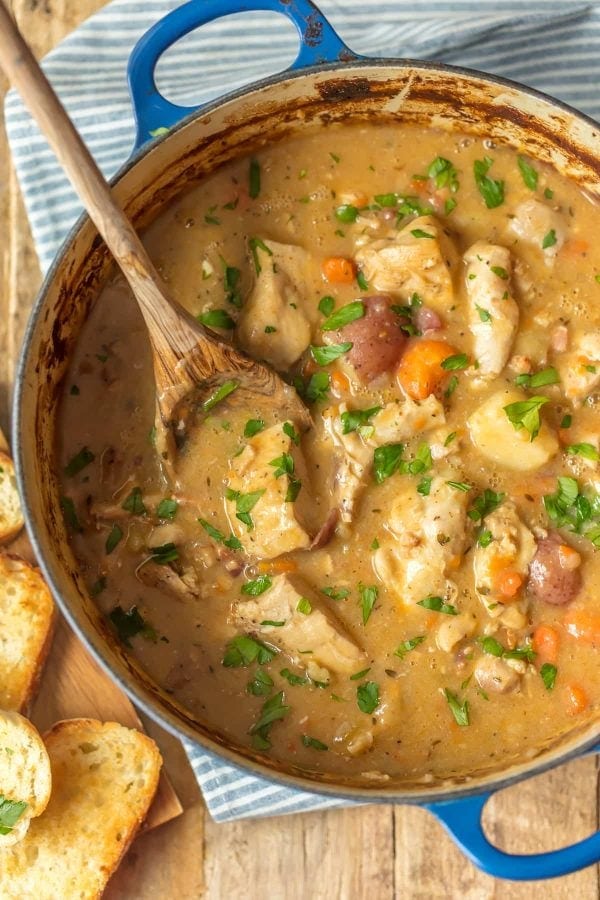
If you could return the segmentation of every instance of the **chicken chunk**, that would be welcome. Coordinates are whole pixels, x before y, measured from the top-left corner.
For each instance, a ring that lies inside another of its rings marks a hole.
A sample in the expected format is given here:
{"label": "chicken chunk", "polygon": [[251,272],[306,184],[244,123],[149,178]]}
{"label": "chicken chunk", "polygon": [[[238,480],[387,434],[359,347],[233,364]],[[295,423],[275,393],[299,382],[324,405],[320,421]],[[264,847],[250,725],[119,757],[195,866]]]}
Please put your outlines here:
{"label": "chicken chunk", "polygon": [[[526,583],[530,565],[536,553],[536,544],[533,534],[521,520],[513,501],[506,501],[486,516],[484,526],[491,536],[491,542],[485,547],[476,544],[473,555],[473,562],[475,589],[485,609],[492,618],[502,617],[506,604],[524,614],[526,602],[523,598],[522,587]],[[525,623],[524,617],[520,622],[522,628]],[[510,579],[504,577],[510,575]]]}
{"label": "chicken chunk", "polygon": [[551,206],[536,199],[529,199],[521,203],[516,209],[514,217],[510,221],[509,228],[520,240],[540,250],[544,255],[547,265],[552,265],[559,250],[565,242],[567,231],[567,224],[562,214],[555,210]]}
{"label": "chicken chunk", "polygon": [[565,395],[569,400],[579,403],[584,402],[590,392],[600,384],[600,332],[594,331],[582,334],[575,338],[573,349],[558,356],[556,364],[561,380]]}
{"label": "chicken chunk", "polygon": [[465,638],[471,636],[475,631],[477,624],[477,620],[474,614],[469,612],[465,612],[455,616],[444,617],[437,630],[436,639],[437,646],[442,650],[446,652],[451,652],[458,643]]}
{"label": "chicken chunk", "polygon": [[263,244],[268,248],[269,254],[258,247],[255,252],[259,254],[260,266],[253,289],[243,305],[237,325],[237,333],[241,346],[253,357],[266,360],[278,370],[285,371],[297,360],[310,344],[312,329],[318,316],[316,307],[309,303],[305,294],[305,286],[315,279],[316,265],[312,256],[301,247],[264,240]]}
{"label": "chicken chunk", "polygon": [[[285,574],[273,578],[272,586],[257,598],[233,603],[232,616],[235,625],[244,630],[261,636],[287,654],[293,663],[306,667],[310,662],[339,675],[349,675],[357,671],[366,658],[364,651],[348,636],[342,624],[327,608],[325,604],[305,581],[296,576]],[[285,624],[276,626],[264,624],[266,622],[282,622]]]}
{"label": "chicken chunk", "polygon": [[482,455],[493,462],[506,468],[521,471],[532,471],[541,468],[558,452],[559,446],[556,436],[543,419],[537,436],[532,441],[530,432],[525,428],[515,429],[504,408],[514,403],[528,401],[528,397],[522,390],[506,388],[489,396],[470,417],[467,421],[472,442]]}
{"label": "chicken chunk", "polygon": [[372,465],[374,449],[385,444],[408,440],[417,434],[444,423],[445,417],[441,403],[432,395],[420,403],[409,399],[387,404],[371,418],[368,429],[372,431],[370,435],[356,431],[344,434],[343,414],[349,411],[345,403],[327,408],[323,413],[325,429],[338,453],[339,463],[336,477],[335,494],[342,522],[352,521],[356,500]]}
{"label": "chicken chunk", "polygon": [[491,377],[498,375],[506,365],[517,329],[519,314],[518,306],[511,293],[510,281],[512,266],[510,251],[503,247],[478,240],[465,254],[464,258],[466,265],[466,289],[468,301],[468,317],[469,327],[474,338],[474,355],[479,364],[478,376]]}
{"label": "chicken chunk", "polygon": [[414,485],[407,485],[395,500],[387,527],[391,537],[381,540],[381,546],[374,552],[373,563],[376,574],[390,592],[396,595],[405,604],[413,604],[431,595],[452,598],[456,593],[456,586],[446,577],[460,562],[466,541],[465,530],[467,495],[447,483],[457,479],[457,474],[449,470],[446,474],[433,476],[428,497],[423,497],[414,491]]}
{"label": "chicken chunk", "polygon": [[366,243],[356,253],[356,260],[369,284],[379,291],[390,291],[408,300],[414,293],[418,294],[426,306],[441,314],[447,313],[454,302],[453,274],[457,267],[456,252],[451,239],[446,235],[441,224],[433,216],[422,216],[412,221],[398,232],[392,232],[388,237]]}
{"label": "chicken chunk", "polygon": [[284,430],[282,424],[276,424],[251,437],[241,453],[230,460],[226,498],[226,510],[232,531],[241,540],[246,553],[259,558],[269,559],[294,550],[308,547],[311,540],[307,531],[306,520],[310,512],[311,499],[301,452]]}

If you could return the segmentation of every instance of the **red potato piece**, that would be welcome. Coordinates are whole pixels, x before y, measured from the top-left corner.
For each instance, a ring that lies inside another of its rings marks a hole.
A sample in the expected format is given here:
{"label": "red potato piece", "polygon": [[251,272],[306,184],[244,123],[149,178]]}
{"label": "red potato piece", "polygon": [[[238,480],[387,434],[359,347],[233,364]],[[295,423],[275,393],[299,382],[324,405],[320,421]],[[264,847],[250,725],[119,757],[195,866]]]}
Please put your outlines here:
{"label": "red potato piece", "polygon": [[353,366],[360,381],[366,385],[381,375],[394,369],[406,345],[407,336],[400,328],[403,320],[389,308],[393,298],[383,294],[361,298],[365,308],[365,315],[339,330],[336,340],[343,341],[351,341],[353,345],[346,358]]}
{"label": "red potato piece", "polygon": [[529,567],[529,579],[527,589],[529,595],[532,599],[543,601],[552,605],[566,605],[575,599],[581,587],[582,580],[579,568],[569,569],[562,566],[561,561],[560,546],[565,544],[559,535],[551,534],[546,538],[538,541],[536,553]]}

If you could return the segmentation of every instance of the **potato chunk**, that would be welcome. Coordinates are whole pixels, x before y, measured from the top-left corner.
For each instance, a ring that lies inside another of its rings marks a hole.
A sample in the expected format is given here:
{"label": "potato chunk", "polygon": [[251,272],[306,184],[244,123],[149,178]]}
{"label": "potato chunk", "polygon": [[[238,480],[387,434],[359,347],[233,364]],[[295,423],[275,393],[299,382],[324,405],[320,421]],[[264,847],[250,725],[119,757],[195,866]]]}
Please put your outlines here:
{"label": "potato chunk", "polygon": [[527,395],[519,390],[507,388],[491,395],[467,420],[471,439],[476,448],[489,460],[506,468],[518,471],[532,471],[542,466],[558,452],[558,439],[543,420],[539,433],[532,442],[529,433],[524,427],[516,431],[503,408],[512,403],[527,400]]}
{"label": "potato chunk", "polygon": [[[286,653],[294,663],[307,667],[310,662],[338,674],[347,675],[356,671],[365,660],[365,654],[347,634],[342,624],[326,607],[325,603],[308,584],[298,577],[285,574],[274,578],[272,587],[255,599],[240,601],[233,605],[232,614],[234,623],[242,629],[262,636]],[[285,622],[280,626],[264,625],[263,622]]]}
{"label": "potato chunk", "polygon": [[297,360],[310,344],[312,327],[318,317],[316,304],[311,304],[306,298],[305,286],[314,280],[315,263],[311,255],[301,247],[263,240],[271,255],[259,248],[255,251],[259,256],[261,268],[256,277],[255,284],[241,311],[237,326],[237,333],[241,345],[249,354],[258,359],[264,359],[280,371],[285,371]]}
{"label": "potato chunk", "polygon": [[421,297],[426,306],[441,314],[447,313],[454,302],[453,272],[456,267],[456,252],[451,239],[445,233],[441,224],[433,216],[422,216],[412,221],[399,232],[393,232],[390,236],[367,243],[358,250],[355,258],[369,284],[379,291],[391,291],[408,300],[415,292]]}
{"label": "potato chunk", "polygon": [[576,337],[572,351],[560,354],[557,359],[557,364],[566,397],[570,400],[579,403],[583,403],[591,391],[595,390],[600,383],[600,332],[593,331],[586,334],[581,334]]}
{"label": "potato chunk", "polygon": [[[226,510],[232,531],[242,542],[247,553],[256,557],[268,559],[293,550],[309,547],[310,538],[306,530],[302,513],[310,503],[309,491],[301,453],[284,431],[281,423],[266,429],[250,439],[241,454],[230,460],[228,491]],[[255,503],[248,513],[244,513],[243,497],[254,494]],[[291,500],[290,487],[296,480],[301,482],[301,487],[296,499]],[[240,513],[247,521],[239,518]]]}

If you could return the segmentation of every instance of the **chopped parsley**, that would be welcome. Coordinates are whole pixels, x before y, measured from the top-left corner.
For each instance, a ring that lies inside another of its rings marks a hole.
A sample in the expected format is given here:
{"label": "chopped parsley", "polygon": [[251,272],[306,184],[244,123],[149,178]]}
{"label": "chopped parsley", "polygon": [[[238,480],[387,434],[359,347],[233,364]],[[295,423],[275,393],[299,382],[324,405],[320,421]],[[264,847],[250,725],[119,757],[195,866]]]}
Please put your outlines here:
{"label": "chopped parsley", "polygon": [[446,371],[453,371],[466,369],[469,363],[467,354],[462,353],[449,356],[441,362],[441,367]]}
{"label": "chopped parsley", "polygon": [[261,171],[259,163],[256,159],[251,159],[249,165],[249,182],[248,191],[251,199],[255,199],[259,196],[261,187]]}
{"label": "chopped parsley", "polygon": [[375,449],[374,454],[374,475],[376,483],[380,484],[393,475],[400,467],[404,445],[402,444],[388,444]]}
{"label": "chopped parsley", "polygon": [[407,653],[413,650],[425,640],[426,635],[419,635],[409,639],[403,640],[393,653],[398,657],[403,660]]}
{"label": "chopped parsley", "polygon": [[247,692],[255,696],[267,696],[271,693],[274,683],[271,677],[263,669],[258,668],[255,673],[253,678],[247,685]]}
{"label": "chopped parsley", "polygon": [[156,508],[156,516],[161,519],[173,520],[178,510],[179,502],[173,498],[165,498],[159,502]]}
{"label": "chopped parsley", "polygon": [[446,484],[456,490],[466,493],[471,490],[473,486],[465,482],[447,481],[446,480]]}
{"label": "chopped parsley", "polygon": [[504,267],[497,265],[490,267],[491,271],[498,277],[503,280],[508,280],[509,276],[508,272]]}
{"label": "chopped parsley", "polygon": [[525,660],[532,663],[537,653],[529,646],[519,647],[512,649],[507,649],[495,638],[491,636],[484,636],[478,640],[485,654],[499,658]]}
{"label": "chopped parsley", "polygon": [[364,436],[370,436],[370,433],[365,434],[365,428],[373,428],[370,425],[370,419],[378,413],[383,408],[380,406],[376,406],[371,408],[363,410],[351,410],[343,412],[340,417],[342,424],[342,434],[348,434],[355,431]]}
{"label": "chopped parsley", "polygon": [[476,304],[476,308],[481,322],[488,322],[492,321],[492,317],[489,311],[480,306]]}
{"label": "chopped parsley", "polygon": [[538,179],[538,172],[524,157],[519,155],[517,158],[518,166],[525,184],[530,190],[534,191],[537,189]]}
{"label": "chopped parsley", "polygon": [[447,701],[449,707],[456,722],[460,726],[467,726],[470,724],[469,713],[469,703],[466,699],[461,703],[456,694],[445,688],[444,691],[444,695]]}
{"label": "chopped parsley", "polygon": [[152,562],[161,565],[168,565],[172,562],[176,561],[179,557],[179,552],[176,546],[172,541],[161,545],[149,548]]}
{"label": "chopped parsley", "polygon": [[335,306],[335,299],[331,296],[327,295],[322,297],[319,302],[318,307],[319,311],[326,317],[330,316]]}
{"label": "chopped parsley", "polygon": [[21,817],[28,805],[26,801],[14,801],[9,799],[0,793],[0,835],[6,835],[10,833]]}
{"label": "chopped parsley", "polygon": [[293,457],[288,453],[283,453],[282,455],[270,461],[268,464],[275,468],[274,477],[278,478],[286,474],[290,475],[294,473],[294,469],[295,467]]}
{"label": "chopped parsley", "polygon": [[477,187],[488,209],[496,208],[504,202],[504,181],[493,179],[487,174],[493,163],[492,159],[486,156],[483,160],[475,160],[473,168],[474,176]]}
{"label": "chopped parsley", "polygon": [[252,256],[256,274],[260,275],[262,268],[258,252],[260,250],[270,256],[274,255],[273,254],[269,247],[259,238],[249,238],[249,246]]}
{"label": "chopped parsley", "polygon": [[239,283],[241,276],[241,272],[239,268],[228,265],[225,260],[221,257],[224,267],[224,284],[226,295],[226,300],[237,308],[241,308],[242,304],[242,300],[239,290]]}
{"label": "chopped parsley", "polygon": [[226,330],[232,330],[235,326],[235,322],[227,312],[227,311],[221,308],[215,308],[207,311],[198,315],[197,318],[200,323],[211,328],[218,328]]}
{"label": "chopped parsley", "polygon": [[60,506],[62,510],[66,524],[72,530],[76,532],[81,532],[82,528],[78,518],[73,500],[70,498],[65,496],[61,496],[60,501]]}
{"label": "chopped parsley", "polygon": [[467,514],[472,521],[482,521],[486,516],[497,508],[503,501],[505,497],[505,493],[498,493],[486,488],[481,496],[480,494],[473,502],[473,506],[469,509]]}
{"label": "chopped parsley", "polygon": [[136,516],[144,515],[148,512],[143,501],[141,489],[138,487],[134,487],[123,503],[122,508],[127,511]]}
{"label": "chopped parsley", "polygon": [[482,529],[477,538],[477,545],[483,548],[487,548],[491,543],[493,541],[493,537],[491,531],[487,529]]}
{"label": "chopped parsley", "polygon": [[566,528],[587,538],[596,547],[600,547],[600,495],[588,489],[587,493],[580,492],[577,480],[571,477],[559,476],[557,490],[554,494],[544,496],[543,500],[546,511],[550,519],[557,528]]}
{"label": "chopped parsley", "polygon": [[327,751],[328,747],[325,743],[315,738],[305,734],[301,734],[301,741],[304,747],[310,748],[314,749],[318,751]]}
{"label": "chopped parsley", "polygon": [[256,661],[259,665],[265,665],[273,660],[278,651],[247,635],[238,635],[228,642],[225,653],[222,660],[222,666],[229,668],[247,667]]}
{"label": "chopped parsley", "polygon": [[300,396],[310,402],[316,402],[326,399],[330,388],[330,378],[328,373],[323,371],[315,372],[310,378],[306,385],[300,376],[294,378],[294,385]]}
{"label": "chopped parsley", "polygon": [[249,531],[253,529],[254,525],[250,513],[256,504],[265,492],[265,488],[252,492],[246,494],[227,488],[226,491],[226,499],[236,503],[236,516],[242,523],[246,525]]}
{"label": "chopped parsley", "polygon": [[300,435],[295,429],[291,422],[285,422],[282,427],[283,433],[287,435],[291,439],[294,444],[298,446],[300,443]]}
{"label": "chopped parsley", "polygon": [[321,326],[321,331],[331,331],[340,329],[365,315],[365,310],[364,303],[360,300],[356,300],[339,308],[329,316]]}
{"label": "chopped parsley", "polygon": [[281,676],[285,678],[291,686],[301,686],[309,684],[309,680],[307,676],[300,676],[292,672],[286,667],[280,671]]}
{"label": "chopped parsley", "polygon": [[417,603],[417,605],[429,610],[445,614],[454,616],[458,614],[457,610],[453,605],[446,603],[442,597],[430,595]]}
{"label": "chopped parsley", "polygon": [[284,704],[284,692],[282,691],[269,699],[264,703],[259,717],[257,721],[251,728],[249,733],[252,737],[252,746],[258,750],[268,750],[271,746],[269,735],[273,724],[277,721],[285,717],[290,711],[290,707]]}
{"label": "chopped parsley", "polygon": [[564,415],[559,427],[562,429],[567,429],[571,427],[572,421],[572,416],[569,414],[565,414],[567,415]]}
{"label": "chopped parsley", "polygon": [[318,365],[325,366],[336,360],[341,356],[353,348],[353,342],[342,342],[342,343],[323,346],[310,345],[310,351],[313,358]]}
{"label": "chopped parsley", "polygon": [[359,211],[357,207],[351,204],[342,204],[335,209],[335,216],[339,222],[347,224],[355,222],[357,217],[358,217]]}
{"label": "chopped parsley", "polygon": [[436,189],[440,189],[448,187],[453,194],[459,189],[458,173],[453,164],[447,159],[437,156],[427,169],[427,176],[434,180]]}
{"label": "chopped parsley", "polygon": [[130,639],[138,635],[154,642],[158,641],[156,631],[144,620],[135,604],[126,612],[120,605],[116,605],[109,614],[108,618],[115,629],[119,638],[127,647],[131,647]]}
{"label": "chopped parsley", "polygon": [[350,589],[345,587],[340,588],[334,587],[326,587],[321,589],[321,593],[336,601],[344,599],[348,597],[350,593]]}
{"label": "chopped parsley", "polygon": [[549,367],[533,374],[524,373],[515,377],[515,383],[520,386],[534,389],[545,386],[560,383],[560,378],[558,372],[554,367]]}
{"label": "chopped parsley", "polygon": [[541,666],[540,675],[547,691],[551,691],[554,687],[557,675],[557,667],[554,665],[549,663],[545,663]]}
{"label": "chopped parsley", "polygon": [[239,387],[239,382],[233,379],[224,382],[209,398],[203,402],[202,407],[204,412],[208,412],[225,399]]}
{"label": "chopped parsley", "polygon": [[244,549],[239,539],[232,534],[227,539],[221,531],[212,525],[206,520],[202,518],[198,518],[198,521],[210,537],[216,541],[222,543],[230,549],[239,550]]}
{"label": "chopped parsley", "polygon": [[85,468],[94,461],[96,455],[85,446],[73,457],[72,457],[65,467],[64,472],[68,477],[72,477],[80,473]]}
{"label": "chopped parsley", "polygon": [[553,246],[557,243],[557,239],[556,234],[554,229],[550,229],[546,234],[543,239],[542,244],[542,249],[547,249]]}
{"label": "chopped parsley", "polygon": [[358,590],[359,590],[360,604],[362,612],[362,619],[363,625],[366,625],[370,617],[378,597],[378,588],[375,586],[367,586],[360,582]]}
{"label": "chopped parsley", "polygon": [[566,447],[566,451],[570,454],[577,455],[592,461],[600,461],[600,454],[597,449],[590,443],[583,442],[581,443],[573,444]]}
{"label": "chopped parsley", "polygon": [[108,555],[112,553],[123,537],[123,532],[119,525],[115,523],[112,528],[106,540],[105,547],[106,554]]}
{"label": "chopped parsley", "polygon": [[357,705],[362,712],[368,714],[372,714],[378,706],[380,701],[379,696],[379,687],[377,683],[370,681],[357,687]]}
{"label": "chopped parsley", "polygon": [[420,481],[416,489],[418,493],[422,496],[429,496],[430,494],[432,479],[431,477],[423,477]]}
{"label": "chopped parsley", "polygon": [[298,602],[296,606],[297,611],[304,615],[310,615],[312,611],[312,606],[308,598],[302,597]]}
{"label": "chopped parsley", "polygon": [[350,676],[350,680],[354,681],[363,679],[371,670],[371,666],[358,672],[357,672]]}
{"label": "chopped parsley", "polygon": [[272,587],[272,580],[270,576],[265,574],[261,574],[256,579],[246,582],[241,588],[241,593],[251,596],[259,596]]}
{"label": "chopped parsley", "polygon": [[516,430],[524,429],[530,433],[530,441],[533,441],[538,434],[541,427],[540,408],[549,401],[547,397],[541,396],[535,396],[523,401],[519,401],[509,404],[503,408],[510,422]]}
{"label": "chopped parsley", "polygon": [[265,427],[265,422],[261,419],[249,419],[246,423],[244,429],[244,437],[250,438],[262,431]]}

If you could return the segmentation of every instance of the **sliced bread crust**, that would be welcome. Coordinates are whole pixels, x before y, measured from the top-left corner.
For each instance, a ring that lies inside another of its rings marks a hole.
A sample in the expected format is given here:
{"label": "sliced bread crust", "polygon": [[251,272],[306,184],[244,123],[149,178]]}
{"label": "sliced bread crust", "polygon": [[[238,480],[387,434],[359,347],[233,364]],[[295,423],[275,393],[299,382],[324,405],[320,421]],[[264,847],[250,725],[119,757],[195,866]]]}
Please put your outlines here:
{"label": "sliced bread crust", "polygon": [[50,645],[56,612],[53,601],[48,588],[38,570],[17,556],[0,552],[0,708],[24,712],[33,698]]}
{"label": "sliced bread crust", "polygon": [[43,741],[36,729],[27,719],[15,712],[0,710],[0,797],[9,802],[26,804],[20,816],[10,831],[5,834],[0,833],[0,860],[3,849],[18,842],[27,832],[31,819],[37,817],[45,810],[50,798],[52,781],[49,757]]}
{"label": "sliced bread crust", "polygon": [[18,534],[24,524],[24,520],[21,507],[13,461],[8,455],[0,450],[0,543],[6,543]]}
{"label": "sliced bread crust", "polygon": [[104,723],[89,719],[73,719],[57,723],[44,737],[52,769],[52,795],[44,814],[31,822],[28,832],[20,842],[0,852],[0,896],[9,900],[54,900],[65,897],[80,900],[94,900],[100,896],[146,815],[157,788],[162,759],[154,741],[140,732],[114,723]]}

